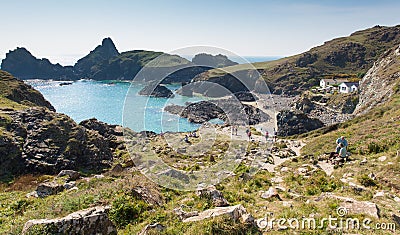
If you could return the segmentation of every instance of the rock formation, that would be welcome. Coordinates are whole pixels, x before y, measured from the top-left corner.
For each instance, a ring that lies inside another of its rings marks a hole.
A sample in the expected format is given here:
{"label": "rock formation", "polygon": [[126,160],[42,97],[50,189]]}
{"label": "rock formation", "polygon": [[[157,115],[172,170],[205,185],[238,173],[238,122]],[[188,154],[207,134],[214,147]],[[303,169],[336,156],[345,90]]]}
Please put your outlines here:
{"label": "rock formation", "polygon": [[384,103],[389,100],[391,96],[399,90],[400,78],[400,72],[398,69],[400,65],[400,44],[395,47],[389,50],[383,55],[381,59],[377,61],[360,82],[360,93],[359,102],[354,113],[358,115],[363,114],[367,112],[376,106]]}
{"label": "rock formation", "polygon": [[67,80],[74,80],[79,78],[73,73],[73,66],[66,66],[64,67],[59,64],[53,64],[47,59],[38,59],[31,54],[27,49],[18,47],[17,49],[11,51],[6,54],[6,58],[2,60],[1,69],[11,73],[15,76],[21,79],[44,79]]}
{"label": "rock formation", "polygon": [[113,42],[110,38],[106,38],[102,40],[102,44],[98,46],[86,56],[78,60],[74,66],[74,70],[78,77],[83,78],[93,78],[93,75],[99,71],[104,64],[108,63],[108,61],[118,55],[119,53],[115,46]]}
{"label": "rock formation", "polygon": [[324,126],[320,120],[316,119],[310,118],[305,114],[299,111],[294,111],[284,110],[277,114],[278,136],[287,136],[304,133],[320,128]]}
{"label": "rock formation", "polygon": [[218,118],[225,121],[230,122],[233,124],[245,125],[246,124],[254,125],[259,123],[268,121],[270,117],[262,111],[254,106],[240,103],[231,99],[220,99],[222,100],[206,101],[202,101],[190,104],[186,107],[181,106],[177,105],[171,105],[167,106],[164,110],[173,114],[175,114],[187,119],[191,122],[196,123],[203,123],[210,120]]}
{"label": "rock formation", "polygon": [[228,66],[237,65],[238,63],[231,61],[227,56],[220,54],[214,56],[210,54],[202,53],[195,55],[192,60],[193,63],[197,65],[206,66],[213,68],[227,67]]}
{"label": "rock formation", "polygon": [[174,97],[174,95],[171,90],[166,87],[162,85],[157,85],[152,84],[145,86],[140,92],[139,90],[139,95],[149,96],[153,97],[164,98],[170,98]]}
{"label": "rock formation", "polygon": [[110,208],[101,206],[97,207],[90,208],[72,213],[65,217],[57,219],[45,219],[29,220],[25,225],[22,232],[23,235],[27,235],[35,232],[35,234],[113,234],[117,235],[117,231],[116,227],[109,218],[107,214]]}

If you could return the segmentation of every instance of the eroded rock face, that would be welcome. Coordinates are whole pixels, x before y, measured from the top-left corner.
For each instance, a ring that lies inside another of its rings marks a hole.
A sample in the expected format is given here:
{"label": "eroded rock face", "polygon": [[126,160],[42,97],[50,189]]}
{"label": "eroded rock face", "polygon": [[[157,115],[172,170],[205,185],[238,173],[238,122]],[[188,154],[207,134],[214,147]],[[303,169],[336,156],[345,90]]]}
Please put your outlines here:
{"label": "eroded rock face", "polygon": [[110,167],[113,157],[113,153],[108,140],[97,132],[92,130],[87,129],[77,124],[70,118],[63,114],[56,113],[45,108],[34,107],[26,110],[9,112],[13,121],[7,126],[7,131],[11,136],[4,137],[5,147],[0,147],[0,162],[2,166],[0,170],[0,177],[12,175],[14,176],[29,173],[56,174],[65,169],[69,169],[73,170],[82,169],[97,171]]}
{"label": "eroded rock face", "polygon": [[288,136],[305,133],[322,127],[324,126],[320,120],[316,119],[310,118],[305,114],[301,112],[297,111],[284,110],[277,114],[278,136]]}
{"label": "eroded rock face", "polygon": [[2,60],[2,64],[1,65],[2,69],[11,73],[15,76],[21,79],[46,79],[69,80],[74,80],[78,78],[73,72],[72,66],[62,66],[59,64],[53,64],[47,59],[39,59],[33,56],[27,49],[23,48],[17,48],[17,49],[10,51],[6,54],[6,58]]}
{"label": "eroded rock face", "polygon": [[373,67],[369,70],[360,83],[360,93],[359,102],[354,112],[354,114],[358,115],[366,113],[370,110],[378,105],[385,103],[396,92],[395,85],[400,86],[398,84],[400,80],[400,73],[399,69],[400,63],[400,46],[396,46],[396,47],[389,50],[381,57],[381,59],[374,63]]}
{"label": "eroded rock face", "polygon": [[63,218],[55,219],[45,219],[29,220],[25,225],[22,232],[23,235],[28,234],[33,231],[44,234],[69,234],[73,235],[84,234],[117,234],[117,230],[115,226],[109,218],[107,214],[110,208],[111,207],[95,207],[75,212]]}

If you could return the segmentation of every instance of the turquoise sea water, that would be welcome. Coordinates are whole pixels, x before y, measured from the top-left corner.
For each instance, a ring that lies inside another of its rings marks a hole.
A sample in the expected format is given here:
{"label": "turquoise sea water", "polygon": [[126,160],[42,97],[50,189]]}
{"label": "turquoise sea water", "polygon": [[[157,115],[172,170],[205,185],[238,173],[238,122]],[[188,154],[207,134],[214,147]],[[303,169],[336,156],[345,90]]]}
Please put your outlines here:
{"label": "turquoise sea water", "polygon": [[[70,85],[60,86],[61,81],[30,80],[25,81],[41,92],[48,101],[56,108],[57,112],[65,113],[77,122],[94,117],[101,121],[111,124],[117,124],[126,126],[136,131],[149,130],[157,132],[157,133],[171,131],[191,131],[196,129],[201,125],[190,123],[185,119],[178,116],[163,112],[163,106],[170,104],[185,105],[186,102],[196,102],[204,99],[200,97],[186,97],[175,94],[175,98],[154,98],[145,96],[141,96],[137,94],[144,86],[140,84],[131,85],[129,82],[121,82],[80,80],[75,82]],[[167,85],[168,88],[174,91],[181,87],[179,85]]]}

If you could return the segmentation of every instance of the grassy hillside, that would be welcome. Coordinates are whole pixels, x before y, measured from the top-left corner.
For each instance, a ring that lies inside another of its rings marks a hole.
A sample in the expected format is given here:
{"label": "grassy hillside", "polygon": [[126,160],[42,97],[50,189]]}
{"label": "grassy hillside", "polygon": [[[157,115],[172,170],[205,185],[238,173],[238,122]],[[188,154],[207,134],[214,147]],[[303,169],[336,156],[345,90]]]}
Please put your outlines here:
{"label": "grassy hillside", "polygon": [[320,46],[315,47],[304,53],[284,58],[274,61],[254,63],[251,65],[246,64],[233,66],[211,70],[200,75],[198,77],[203,80],[215,77],[219,77],[225,74],[250,69],[254,66],[261,74],[275,93],[297,93],[310,87],[318,84],[321,78],[328,77],[343,76],[343,74],[349,74],[355,77],[362,77],[378,58],[388,49],[400,44],[400,24],[399,26],[389,27],[377,26],[356,32],[347,37],[337,38],[327,42]]}

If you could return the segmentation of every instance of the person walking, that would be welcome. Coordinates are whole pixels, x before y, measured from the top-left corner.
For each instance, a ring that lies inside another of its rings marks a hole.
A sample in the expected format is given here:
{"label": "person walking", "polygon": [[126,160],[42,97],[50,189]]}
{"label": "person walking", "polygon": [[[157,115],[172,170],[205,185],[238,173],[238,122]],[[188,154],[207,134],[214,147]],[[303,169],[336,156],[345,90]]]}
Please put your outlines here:
{"label": "person walking", "polygon": [[267,132],[266,130],[265,135],[266,142],[268,142],[269,134],[268,130]]}
{"label": "person walking", "polygon": [[249,141],[251,140],[251,136],[252,134],[250,130],[249,129],[247,133]]}

